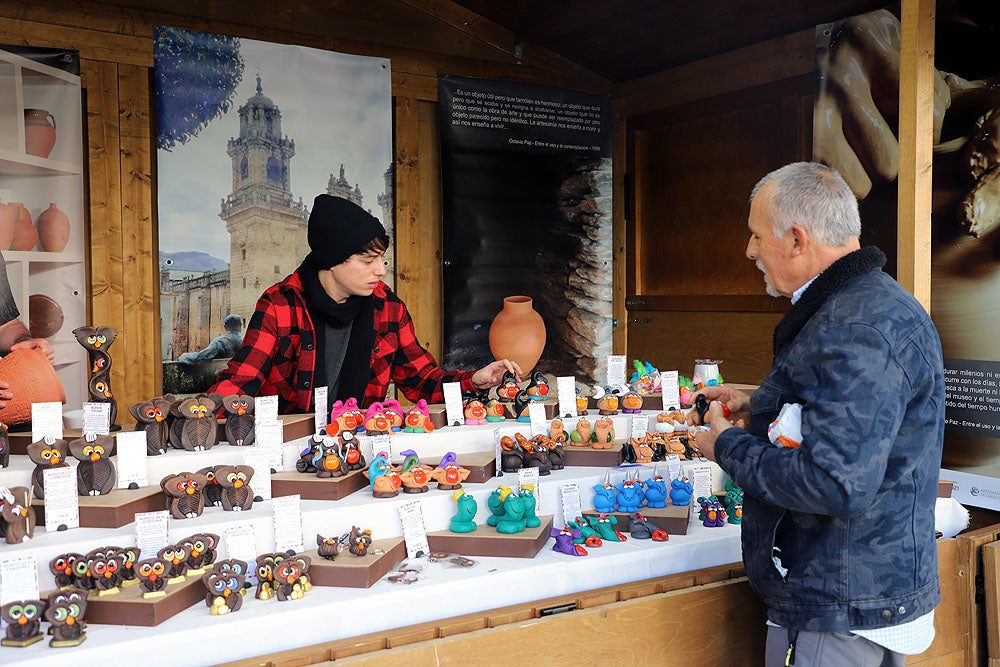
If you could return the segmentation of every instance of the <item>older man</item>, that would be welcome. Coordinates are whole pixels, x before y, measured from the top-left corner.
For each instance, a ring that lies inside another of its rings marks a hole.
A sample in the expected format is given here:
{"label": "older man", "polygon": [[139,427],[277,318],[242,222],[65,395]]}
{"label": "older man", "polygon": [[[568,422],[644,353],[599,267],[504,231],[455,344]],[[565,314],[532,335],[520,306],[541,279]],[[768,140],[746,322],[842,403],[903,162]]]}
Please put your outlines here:
{"label": "older man", "polygon": [[[746,254],[762,270],[769,294],[791,298],[792,307],[774,330],[774,366],[752,397],[721,386],[702,390],[712,402],[705,418],[711,428],[697,435],[698,447],[745,489],[743,551],[748,577],[768,608],[767,664],[826,665],[903,665],[903,654],[923,653],[933,639],[933,609],[940,600],[933,517],[944,430],[943,360],[937,331],[923,307],[881,268],[886,260],[880,249],[859,247],[860,223],[856,199],[837,171],[816,163],[794,163],[766,175],[753,190],[748,225],[751,232]],[[771,425],[799,427],[800,442],[768,438]],[[798,424],[782,424],[779,415],[787,404],[785,415],[801,412]],[[735,414],[735,425],[724,417],[721,402]]]}

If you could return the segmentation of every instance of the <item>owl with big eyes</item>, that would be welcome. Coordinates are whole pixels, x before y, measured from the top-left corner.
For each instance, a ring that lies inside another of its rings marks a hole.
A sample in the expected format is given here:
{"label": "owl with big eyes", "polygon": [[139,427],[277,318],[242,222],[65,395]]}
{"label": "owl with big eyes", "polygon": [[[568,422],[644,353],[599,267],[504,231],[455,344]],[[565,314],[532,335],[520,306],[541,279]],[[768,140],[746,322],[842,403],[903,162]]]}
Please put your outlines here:
{"label": "owl with big eyes", "polygon": [[257,556],[255,566],[255,573],[258,580],[258,584],[255,595],[256,599],[265,600],[274,597],[276,588],[275,575],[277,568],[288,556],[282,553],[265,553]]}
{"label": "owl with big eyes", "polygon": [[242,592],[244,581],[244,575],[228,570],[219,571],[213,570],[204,574],[202,579],[207,589],[206,604],[209,608],[211,615],[223,615],[238,611],[242,604],[243,598]]}
{"label": "owl with big eyes", "polygon": [[205,497],[203,492],[209,482],[205,476],[197,473],[182,472],[174,475],[169,475],[161,480],[160,484],[161,488],[168,497],[168,504],[167,509],[171,511],[171,516],[176,519],[193,518],[201,515],[205,505]]}
{"label": "owl with big eyes", "polygon": [[182,544],[177,544],[164,547],[157,552],[157,556],[165,563],[167,568],[166,573],[168,580],[177,579],[182,579],[187,571],[187,564],[190,553],[189,548]]}
{"label": "owl with big eyes", "polygon": [[50,595],[43,616],[52,626],[53,638],[49,645],[55,647],[79,644],[85,637],[83,630],[83,620],[87,607],[87,591],[80,589],[72,589],[68,591],[60,591]]}
{"label": "owl with big eyes", "polygon": [[68,446],[71,454],[80,461],[77,467],[78,491],[80,496],[95,496],[107,494],[114,489],[117,478],[117,471],[110,459],[111,452],[114,442],[111,436],[98,436],[92,433],[88,433],[82,437],[69,441]]}
{"label": "owl with big eyes", "polygon": [[121,562],[114,549],[99,548],[88,553],[85,557],[90,574],[93,578],[95,589],[99,591],[107,591],[117,588],[121,582],[119,571],[121,566]]}
{"label": "owl with big eyes", "polygon": [[247,395],[230,395],[223,398],[223,406],[226,412],[226,422],[225,427],[226,439],[230,445],[239,446],[248,446],[254,444],[255,436],[254,401],[252,397]]}
{"label": "owl with big eyes", "polygon": [[179,403],[178,410],[183,422],[180,427],[180,438],[183,448],[189,451],[204,451],[213,447],[218,441],[218,425],[214,413],[219,403],[206,396],[185,399]]}
{"label": "owl with big eyes", "polygon": [[26,486],[6,488],[0,487],[0,528],[4,529],[4,536],[7,544],[21,544],[32,539],[36,521],[34,509],[31,505],[30,492]]}
{"label": "owl with big eyes", "polygon": [[77,562],[84,558],[82,554],[72,552],[57,555],[49,563],[49,571],[53,574],[57,587],[61,589],[71,588],[76,585],[76,580],[75,567]]}
{"label": "owl with big eyes", "polygon": [[251,509],[254,501],[254,494],[249,482],[255,472],[251,466],[243,465],[232,466],[224,465],[216,466],[215,475],[216,482],[222,487],[222,508],[227,511],[242,511]]}
{"label": "owl with big eyes", "polygon": [[68,445],[65,440],[48,436],[27,446],[27,453],[30,460],[36,464],[32,477],[32,487],[36,498],[44,499],[44,470],[49,468],[68,467],[66,460],[69,454]]}
{"label": "owl with big eyes", "polygon": [[167,583],[167,576],[168,564],[163,558],[150,558],[138,561],[135,566],[136,575],[142,595],[147,598],[165,595],[165,590]]}
{"label": "owl with big eyes", "polygon": [[311,560],[308,556],[296,555],[287,558],[276,565],[274,572],[274,588],[276,598],[281,601],[300,599],[312,587],[308,583],[308,570]]}
{"label": "owl with big eyes", "polygon": [[319,556],[325,559],[333,561],[339,553],[340,549],[340,544],[337,537],[326,537],[316,534],[317,552]]}
{"label": "owl with big eyes", "polygon": [[141,554],[141,549],[138,547],[126,547],[120,550],[118,555],[121,562],[119,569],[120,578],[123,586],[127,585],[131,582],[134,583],[136,579],[136,572],[135,567]]}
{"label": "owl with big eyes", "polygon": [[217,557],[216,548],[219,542],[219,536],[211,533],[199,533],[191,536],[181,542],[181,544],[189,549],[188,566],[188,571],[200,571],[214,563]]}
{"label": "owl with big eyes", "polygon": [[41,632],[41,622],[46,605],[46,601],[38,600],[20,600],[11,602],[0,607],[0,619],[7,623],[5,639],[0,640],[0,645],[22,647],[27,646],[44,638]]}
{"label": "owl with big eyes", "polygon": [[157,397],[152,399],[135,403],[129,406],[129,411],[137,422],[135,431],[146,431],[147,454],[151,456],[165,454],[168,443],[169,425],[168,419],[171,401],[163,397]]}
{"label": "owl with big eyes", "polygon": [[207,485],[204,489],[204,493],[206,506],[211,506],[222,507],[222,494],[223,490],[216,477],[216,468],[219,466],[209,466],[199,470],[198,474],[204,475],[207,481]]}

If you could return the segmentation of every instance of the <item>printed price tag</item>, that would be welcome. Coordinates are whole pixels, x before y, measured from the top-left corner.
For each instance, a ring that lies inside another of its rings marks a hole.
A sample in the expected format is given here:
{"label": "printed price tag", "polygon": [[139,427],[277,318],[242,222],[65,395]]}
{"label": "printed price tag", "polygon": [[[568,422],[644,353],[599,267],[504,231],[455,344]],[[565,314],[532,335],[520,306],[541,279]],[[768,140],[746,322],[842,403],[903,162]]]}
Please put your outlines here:
{"label": "printed price tag", "polygon": [[399,508],[399,515],[403,531],[403,535],[407,550],[408,558],[416,558],[429,555],[430,550],[423,521],[420,503],[416,500],[400,503]]}
{"label": "printed price tag", "polygon": [[445,399],[446,415],[447,425],[451,426],[464,425],[464,410],[460,383],[455,382],[443,383],[443,391]]}
{"label": "printed price tag", "polygon": [[278,421],[278,396],[259,396],[254,399],[255,404],[254,409],[255,421],[258,425],[262,422],[273,422]]}
{"label": "printed price tag", "polygon": [[243,463],[253,468],[254,474],[250,481],[250,486],[253,490],[255,496],[259,496],[263,501],[272,499],[271,474],[271,457],[270,452],[263,448],[255,446],[243,447]]}
{"label": "printed price tag", "polygon": [[607,376],[609,385],[617,385],[626,384],[626,359],[625,355],[610,355],[608,358],[608,372]]}
{"label": "printed price tag", "polygon": [[71,467],[43,469],[45,497],[45,528],[47,532],[54,532],[61,529],[79,528],[79,499],[77,485],[76,469]]}
{"label": "printed price tag", "polygon": [[531,402],[528,406],[532,435],[546,435],[548,432],[548,426],[546,416],[545,406],[539,402]]}
{"label": "printed price tag", "polygon": [[252,523],[242,523],[234,525],[228,525],[225,530],[226,552],[228,558],[243,560],[249,564],[254,562],[258,554],[254,527]]}
{"label": "printed price tag", "polygon": [[539,476],[539,469],[534,467],[522,468],[518,471],[518,491],[531,490],[536,500],[535,515],[541,514],[541,500]]}
{"label": "printed price tag", "polygon": [[84,433],[91,432],[101,435],[109,435],[109,430],[110,414],[111,404],[106,402],[83,402],[83,417],[82,430]]}
{"label": "printed price tag", "polygon": [[269,468],[279,472],[283,470],[283,423],[279,421],[263,422],[258,421],[255,426],[255,445],[268,453]]}
{"label": "printed price tag", "polygon": [[137,487],[149,486],[148,476],[146,435],[144,431],[122,431],[115,437],[117,465],[117,488],[124,489],[130,488],[133,484]]}
{"label": "printed price tag", "polygon": [[501,464],[502,448],[500,444],[501,437],[499,428],[493,428],[493,445],[495,453],[495,476],[500,478],[503,474]]}
{"label": "printed price tag", "polygon": [[36,556],[18,556],[0,559],[0,605],[21,600],[39,600],[38,565]]}
{"label": "printed price tag", "polygon": [[135,538],[136,546],[141,549],[142,554],[149,554],[151,558],[160,549],[170,544],[169,539],[169,510],[141,513],[135,514]]}
{"label": "printed price tag", "polygon": [[291,549],[297,552],[304,550],[301,510],[301,497],[297,494],[277,497],[272,500],[275,547],[275,552],[286,551]]}
{"label": "printed price tag", "polygon": [[48,436],[57,439],[63,439],[62,403],[56,402],[43,402],[41,403],[33,403],[31,408],[32,418],[32,442],[36,442]]}
{"label": "printed price tag", "polygon": [[328,423],[329,416],[328,395],[328,387],[325,386],[321,387],[317,387],[314,392],[314,407],[315,411],[314,418],[315,433],[319,433],[325,430],[325,427]]}
{"label": "printed price tag", "polygon": [[679,386],[679,375],[677,370],[671,371],[661,371],[661,387],[663,411],[667,412],[676,409],[680,409]]}
{"label": "printed price tag", "polygon": [[697,515],[700,511],[700,507],[697,503],[697,498],[702,497],[708,497],[712,495],[712,470],[710,466],[706,465],[696,465],[688,468],[688,476],[693,488],[692,505],[692,514]]}
{"label": "printed price tag", "polygon": [[635,414],[631,418],[631,427],[630,434],[632,438],[639,439],[643,437],[647,434],[649,425],[649,415]]}
{"label": "printed price tag", "polygon": [[563,523],[568,524],[578,517],[582,517],[582,509],[580,499],[579,486],[575,483],[561,485],[561,501],[563,516]]}
{"label": "printed price tag", "polygon": [[559,376],[557,380],[558,404],[558,415],[565,418],[578,417],[576,405],[576,390],[575,377],[571,376]]}

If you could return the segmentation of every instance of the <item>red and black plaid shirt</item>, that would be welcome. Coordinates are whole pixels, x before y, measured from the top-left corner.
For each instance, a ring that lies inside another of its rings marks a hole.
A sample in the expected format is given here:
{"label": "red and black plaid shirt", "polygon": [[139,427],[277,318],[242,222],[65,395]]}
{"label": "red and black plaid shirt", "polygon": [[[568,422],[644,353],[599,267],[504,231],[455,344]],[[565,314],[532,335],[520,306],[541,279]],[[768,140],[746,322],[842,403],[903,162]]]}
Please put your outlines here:
{"label": "red and black plaid shirt", "polygon": [[[209,391],[224,395],[243,394],[254,396],[278,395],[281,413],[312,411],[313,381],[317,359],[315,328],[309,315],[300,278],[297,271],[281,282],[268,288],[259,298],[239,352],[219,374],[215,384]],[[381,281],[374,291],[374,318],[375,340],[370,359],[371,376],[361,401],[365,407],[386,397],[390,382],[395,382],[405,396],[414,402],[422,398],[431,403],[444,402],[442,385],[447,382],[461,382],[462,390],[471,389],[473,371],[445,371],[418,342],[411,318],[404,303]]]}

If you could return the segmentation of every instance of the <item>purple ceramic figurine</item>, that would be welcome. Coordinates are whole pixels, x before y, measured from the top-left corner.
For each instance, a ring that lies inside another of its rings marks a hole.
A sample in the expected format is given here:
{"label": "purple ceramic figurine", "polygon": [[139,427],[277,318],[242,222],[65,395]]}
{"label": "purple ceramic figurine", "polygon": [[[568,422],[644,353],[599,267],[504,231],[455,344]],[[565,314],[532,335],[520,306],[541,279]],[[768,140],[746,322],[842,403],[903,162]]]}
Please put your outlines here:
{"label": "purple ceramic figurine", "polygon": [[575,540],[580,539],[580,531],[567,525],[562,529],[558,529],[553,526],[550,530],[550,536],[555,538],[555,543],[552,550],[574,556],[584,556],[589,554],[581,545],[575,543]]}

